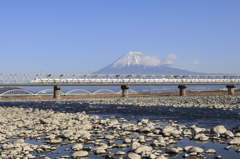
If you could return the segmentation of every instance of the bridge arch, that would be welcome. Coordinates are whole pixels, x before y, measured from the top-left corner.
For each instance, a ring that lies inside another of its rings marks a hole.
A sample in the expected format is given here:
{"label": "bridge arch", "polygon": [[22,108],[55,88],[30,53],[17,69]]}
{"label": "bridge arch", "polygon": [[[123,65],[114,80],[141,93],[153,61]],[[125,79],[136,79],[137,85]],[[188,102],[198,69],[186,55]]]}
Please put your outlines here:
{"label": "bridge arch", "polygon": [[5,92],[4,92],[1,94],[0,95],[2,97],[6,96],[7,97],[22,96],[33,96],[34,94],[35,93],[22,89],[12,89],[14,90],[9,90]]}
{"label": "bridge arch", "polygon": [[[52,96],[54,94],[53,89],[44,89],[46,90],[42,90],[36,93],[35,96]],[[61,95],[65,95],[62,93],[61,91]]]}
{"label": "bridge arch", "polygon": [[[109,89],[101,89],[99,90],[94,92],[93,94],[115,94],[117,93]],[[104,92],[105,90],[105,93],[100,93],[103,92]]]}
{"label": "bridge arch", "polygon": [[[128,94],[136,94],[139,93],[131,89],[128,89]],[[116,93],[117,94],[122,94],[122,90]]]}
{"label": "bridge arch", "polygon": [[87,95],[92,93],[88,91],[83,89],[74,89],[76,90],[72,90],[64,94],[67,95]]}

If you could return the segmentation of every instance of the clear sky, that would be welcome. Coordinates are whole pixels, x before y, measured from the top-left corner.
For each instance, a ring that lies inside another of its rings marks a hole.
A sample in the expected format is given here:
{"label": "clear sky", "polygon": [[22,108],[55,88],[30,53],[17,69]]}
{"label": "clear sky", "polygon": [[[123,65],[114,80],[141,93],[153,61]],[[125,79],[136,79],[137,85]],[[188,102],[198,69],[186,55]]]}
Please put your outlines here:
{"label": "clear sky", "polygon": [[0,73],[66,73],[84,73],[93,72],[113,62],[130,51],[140,52],[145,55],[161,59],[169,55],[175,55],[176,59],[173,61],[173,65],[192,71],[210,73],[240,73],[240,0],[50,0],[10,0],[0,0],[0,53],[1,57],[0,68]]}

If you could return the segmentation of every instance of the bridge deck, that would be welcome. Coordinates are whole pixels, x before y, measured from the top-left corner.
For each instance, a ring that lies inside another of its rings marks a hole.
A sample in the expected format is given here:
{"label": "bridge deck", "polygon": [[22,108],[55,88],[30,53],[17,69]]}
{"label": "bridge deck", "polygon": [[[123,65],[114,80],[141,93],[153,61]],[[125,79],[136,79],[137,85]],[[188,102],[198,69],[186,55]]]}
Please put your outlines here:
{"label": "bridge deck", "polygon": [[0,74],[0,86],[52,86],[56,85],[67,86],[108,86],[131,85],[139,86],[148,85],[236,85],[240,84],[240,76],[236,75],[133,75],[129,75],[120,74],[122,75],[114,74]]}

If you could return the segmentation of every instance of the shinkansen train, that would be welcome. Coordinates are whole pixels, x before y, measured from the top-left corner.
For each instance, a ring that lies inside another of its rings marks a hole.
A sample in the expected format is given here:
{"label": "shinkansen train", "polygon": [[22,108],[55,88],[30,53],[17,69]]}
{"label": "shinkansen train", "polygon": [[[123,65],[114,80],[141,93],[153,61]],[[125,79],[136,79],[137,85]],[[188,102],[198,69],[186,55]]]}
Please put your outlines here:
{"label": "shinkansen train", "polygon": [[183,82],[190,83],[229,83],[240,82],[240,79],[170,79],[162,78],[160,79],[36,79],[31,81],[31,83],[185,83]]}

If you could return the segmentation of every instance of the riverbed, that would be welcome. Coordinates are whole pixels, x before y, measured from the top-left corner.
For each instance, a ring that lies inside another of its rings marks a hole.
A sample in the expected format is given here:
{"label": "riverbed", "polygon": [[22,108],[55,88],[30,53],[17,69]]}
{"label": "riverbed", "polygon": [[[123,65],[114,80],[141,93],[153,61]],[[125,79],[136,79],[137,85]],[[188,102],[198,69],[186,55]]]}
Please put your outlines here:
{"label": "riverbed", "polygon": [[[0,105],[3,108],[20,108],[28,110],[28,109],[46,112],[51,111],[66,114],[77,114],[83,112],[90,116],[98,116],[103,119],[114,119],[119,120],[120,124],[129,123],[136,125],[143,119],[148,119],[148,123],[154,123],[155,126],[163,128],[164,126],[169,125],[179,127],[182,125],[188,129],[193,129],[194,127],[203,128],[207,130],[219,125],[223,125],[228,130],[232,131],[233,128],[239,126],[240,122],[240,110],[236,108],[227,109],[223,107],[218,109],[206,107],[202,108],[196,107],[157,106],[147,106],[115,104],[94,104],[90,102],[84,102],[76,100],[72,101],[68,100],[66,101],[9,101],[1,102]],[[220,138],[216,139],[210,138],[206,141],[193,140],[194,134],[187,136],[181,135],[174,139],[175,143],[164,147],[153,147],[154,150],[161,150],[162,154],[166,154],[164,157],[180,159],[187,153],[184,151],[174,154],[175,153],[166,153],[166,148],[179,146],[183,148],[187,146],[195,146],[204,150],[211,149],[217,150],[215,154],[205,154],[201,157],[192,156],[189,158],[200,158],[204,157],[211,158],[215,158],[219,156],[223,158],[240,158],[239,154],[235,151],[240,149],[238,145],[231,146],[227,151],[228,144],[232,138]],[[65,143],[57,146],[55,150],[41,153],[35,151],[30,153],[37,158],[42,158],[47,157],[52,158],[71,157],[73,153],[70,148],[80,141],[73,142],[69,141],[65,141]],[[113,141],[117,145],[123,144],[123,139],[129,136],[136,139],[140,136],[147,136],[150,132],[143,132],[141,133],[137,131]],[[37,139],[24,138],[25,143],[40,145],[42,144],[51,145],[51,143],[47,142],[44,137],[47,135],[43,133],[43,136]],[[127,148],[112,147],[108,149],[108,153],[115,153],[120,151],[128,153],[132,150],[130,146],[126,147]],[[97,154],[89,150],[87,158],[106,158],[106,154]],[[82,142],[83,147],[90,147],[95,148],[99,146],[92,143]],[[154,139],[154,138],[141,144],[150,146]],[[107,130],[101,133],[102,136],[106,136],[106,134],[111,134],[111,130]],[[91,134],[91,140],[96,139],[99,134]],[[12,142],[22,137],[18,136],[8,140]],[[103,138],[101,142],[109,146],[109,142]],[[116,154],[115,158],[124,158],[126,155],[117,156]],[[155,133],[152,129],[150,133]],[[1,151],[6,151],[2,149]]]}

